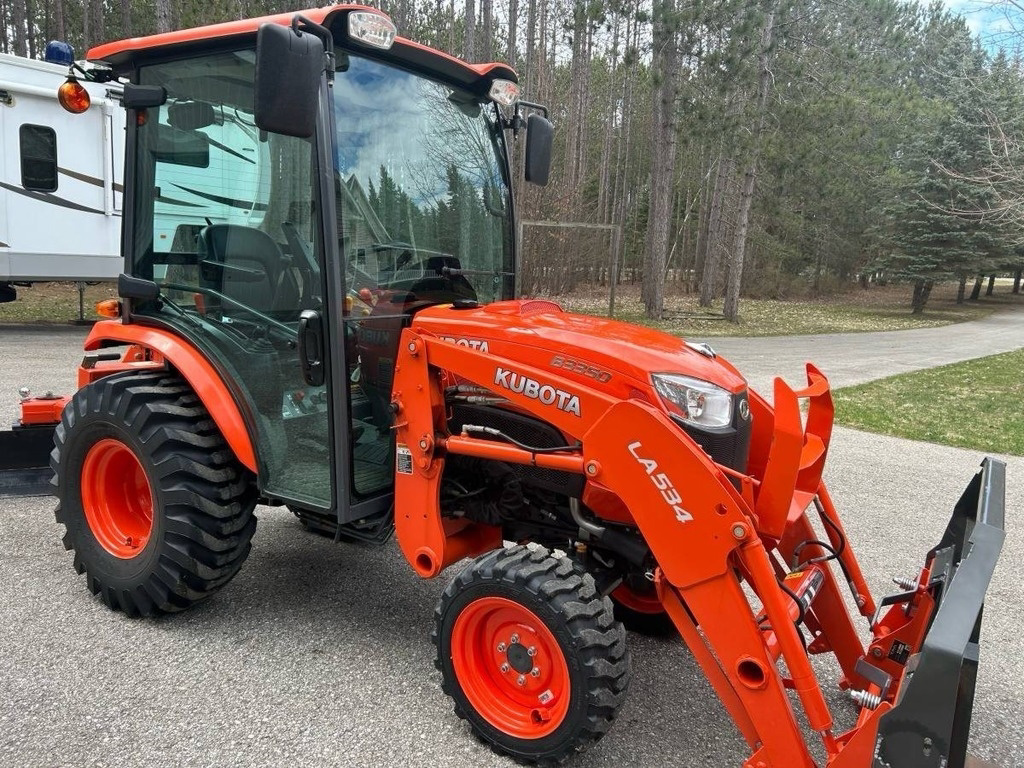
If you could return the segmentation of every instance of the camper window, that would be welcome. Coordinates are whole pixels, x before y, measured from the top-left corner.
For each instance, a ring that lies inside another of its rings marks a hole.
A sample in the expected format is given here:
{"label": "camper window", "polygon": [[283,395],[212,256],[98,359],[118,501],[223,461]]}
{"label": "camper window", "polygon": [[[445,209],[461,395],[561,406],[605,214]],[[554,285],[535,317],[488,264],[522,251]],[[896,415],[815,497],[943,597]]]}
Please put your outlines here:
{"label": "camper window", "polygon": [[46,126],[23,124],[20,128],[20,143],[22,186],[28,190],[47,192],[56,191],[58,185],[57,176],[57,151],[55,130]]}

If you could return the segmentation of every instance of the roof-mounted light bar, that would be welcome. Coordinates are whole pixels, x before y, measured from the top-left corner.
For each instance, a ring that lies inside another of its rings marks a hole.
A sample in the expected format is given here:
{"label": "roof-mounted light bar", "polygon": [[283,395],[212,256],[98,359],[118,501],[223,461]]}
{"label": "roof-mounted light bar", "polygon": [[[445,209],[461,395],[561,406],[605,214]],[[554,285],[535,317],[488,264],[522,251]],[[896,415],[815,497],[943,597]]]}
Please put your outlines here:
{"label": "roof-mounted light bar", "polygon": [[520,92],[519,86],[515,83],[511,81],[502,79],[495,79],[492,82],[489,92],[489,97],[501,106],[510,107],[519,100]]}
{"label": "roof-mounted light bar", "polygon": [[364,45],[384,50],[390,49],[397,34],[397,29],[393,22],[385,16],[369,11],[353,11],[348,14],[348,32],[351,40]]}

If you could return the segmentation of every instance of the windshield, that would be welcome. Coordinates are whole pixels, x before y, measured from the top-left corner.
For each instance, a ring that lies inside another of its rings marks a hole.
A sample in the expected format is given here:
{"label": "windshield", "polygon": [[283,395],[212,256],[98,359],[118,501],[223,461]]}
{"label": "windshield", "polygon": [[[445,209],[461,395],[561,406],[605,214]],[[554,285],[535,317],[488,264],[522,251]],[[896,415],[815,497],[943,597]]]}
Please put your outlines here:
{"label": "windshield", "polygon": [[472,298],[484,303],[513,295],[511,212],[503,163],[503,137],[496,106],[442,84],[356,55],[341,54],[333,90],[336,133],[335,169],[343,255],[350,289],[365,300],[370,292],[407,291],[419,299],[438,301]]}

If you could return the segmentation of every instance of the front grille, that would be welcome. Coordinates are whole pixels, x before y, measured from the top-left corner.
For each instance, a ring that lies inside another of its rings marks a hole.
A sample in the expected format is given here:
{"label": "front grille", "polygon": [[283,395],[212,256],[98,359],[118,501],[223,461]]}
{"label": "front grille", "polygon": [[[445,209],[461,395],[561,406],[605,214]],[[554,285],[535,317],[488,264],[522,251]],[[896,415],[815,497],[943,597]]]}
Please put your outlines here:
{"label": "front grille", "polygon": [[720,428],[703,428],[681,420],[677,421],[685,432],[706,451],[714,461],[739,472],[746,473],[752,427],[752,419],[749,415],[745,420],[740,414],[741,410],[749,413],[746,408],[741,408],[739,403],[746,401],[747,396],[745,392],[736,397],[732,426]]}

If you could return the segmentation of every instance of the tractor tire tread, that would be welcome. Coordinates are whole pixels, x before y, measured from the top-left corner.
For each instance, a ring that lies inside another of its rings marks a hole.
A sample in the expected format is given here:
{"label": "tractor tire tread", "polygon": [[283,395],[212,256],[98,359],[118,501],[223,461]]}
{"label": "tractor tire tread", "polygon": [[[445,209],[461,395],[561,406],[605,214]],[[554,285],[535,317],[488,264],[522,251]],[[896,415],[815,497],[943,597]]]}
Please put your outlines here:
{"label": "tractor tire tread", "polygon": [[55,445],[50,461],[55,491],[62,496],[62,459],[78,422],[90,414],[99,414],[135,439],[146,454],[151,469],[147,472],[165,520],[156,561],[141,583],[129,587],[105,585],[75,540],[69,515],[82,514],[80,509],[69,510],[67,503],[57,503],[55,520],[66,527],[62,540],[65,549],[74,550],[73,568],[85,577],[87,588],[109,607],[136,618],[178,612],[209,596],[235,576],[249,553],[256,526],[254,487],[190,386],[174,372],[157,372],[114,374],[79,390],[65,409],[55,433]]}
{"label": "tractor tire tread", "polygon": [[[582,572],[567,558],[556,558],[546,548],[536,545],[517,545],[506,549],[494,550],[477,558],[450,582],[435,610],[435,622],[432,639],[438,651],[434,666],[442,672],[442,690],[453,699],[455,715],[471,724],[474,735],[498,754],[509,757],[523,764],[540,765],[557,765],[601,739],[611,726],[626,695],[631,677],[631,662],[625,640],[625,629],[613,617],[611,600],[600,595],[592,576]],[[587,708],[573,740],[564,742],[555,750],[543,755],[525,755],[489,739],[478,731],[456,695],[457,682],[444,673],[445,665],[441,653],[446,608],[463,590],[481,582],[512,583],[521,587],[562,619],[572,639],[573,653],[585,670]]]}

